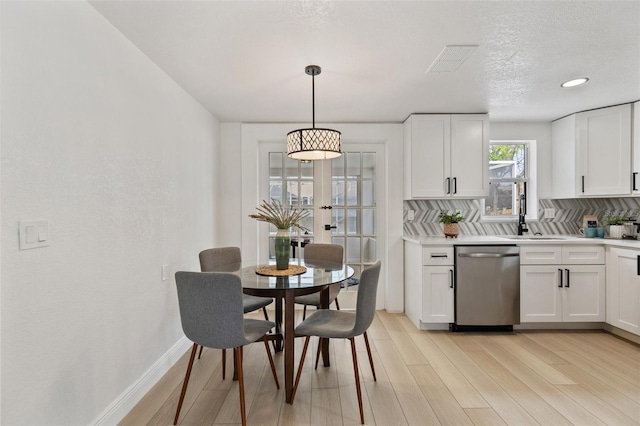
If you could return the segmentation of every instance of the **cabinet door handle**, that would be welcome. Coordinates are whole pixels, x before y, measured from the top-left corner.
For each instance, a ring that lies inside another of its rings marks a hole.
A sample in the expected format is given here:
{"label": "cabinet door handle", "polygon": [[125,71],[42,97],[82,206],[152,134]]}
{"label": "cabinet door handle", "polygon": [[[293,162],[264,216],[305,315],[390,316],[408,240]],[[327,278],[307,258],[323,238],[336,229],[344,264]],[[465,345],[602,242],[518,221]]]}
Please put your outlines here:
{"label": "cabinet door handle", "polygon": [[453,180],[453,194],[456,194],[457,192],[457,177],[454,177]]}
{"label": "cabinet door handle", "polygon": [[451,181],[449,177],[447,179],[446,177],[447,186],[447,190],[446,194],[450,194],[451,192]]}
{"label": "cabinet door handle", "polygon": [[558,287],[561,288],[563,287],[563,271],[562,269],[558,269],[559,275],[559,283]]}
{"label": "cabinet door handle", "polygon": [[566,273],[566,286],[564,287],[569,288],[570,286],[570,271],[569,269],[565,269]]}
{"label": "cabinet door handle", "polygon": [[633,179],[633,191],[637,191],[638,189],[636,185],[636,178],[638,174],[638,172],[634,172],[632,173]]}
{"label": "cabinet door handle", "polygon": [[584,193],[585,191],[585,176],[583,176],[585,175],[581,176],[581,192]]}
{"label": "cabinet door handle", "polygon": [[[454,272],[451,268],[450,271],[450,283],[449,287],[453,289],[454,287]],[[639,257],[640,259],[640,256]]]}
{"label": "cabinet door handle", "polygon": [[637,258],[637,275],[640,276],[640,255],[638,255]]}

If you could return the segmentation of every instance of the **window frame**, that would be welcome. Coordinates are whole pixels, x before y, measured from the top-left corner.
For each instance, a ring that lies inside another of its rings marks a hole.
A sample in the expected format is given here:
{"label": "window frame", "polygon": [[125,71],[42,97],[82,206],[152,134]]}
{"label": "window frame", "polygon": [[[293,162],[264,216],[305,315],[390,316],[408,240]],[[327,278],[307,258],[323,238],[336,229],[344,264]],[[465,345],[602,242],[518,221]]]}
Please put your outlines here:
{"label": "window frame", "polygon": [[[493,179],[489,178],[489,186],[492,183],[512,183],[525,182],[526,203],[527,209],[525,219],[531,221],[538,219],[537,175],[537,161],[536,140],[490,140],[489,145],[524,145],[525,149],[525,178],[511,178]],[[480,220],[483,222],[518,222],[518,213],[514,211],[512,215],[486,215],[486,202],[487,198],[482,198],[481,207],[481,216]],[[492,163],[489,159],[488,166],[490,168]]]}

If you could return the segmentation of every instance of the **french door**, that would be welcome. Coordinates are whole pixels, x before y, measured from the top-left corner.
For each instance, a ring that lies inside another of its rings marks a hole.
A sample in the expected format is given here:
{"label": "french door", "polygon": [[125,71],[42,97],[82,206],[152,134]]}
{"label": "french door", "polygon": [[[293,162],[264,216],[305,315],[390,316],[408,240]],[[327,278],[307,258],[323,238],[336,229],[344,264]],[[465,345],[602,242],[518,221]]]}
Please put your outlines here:
{"label": "french door", "polygon": [[[303,224],[308,230],[291,229],[292,242],[291,257],[304,257],[304,246],[310,242],[339,244],[344,247],[345,262],[355,270],[354,276],[342,290],[340,298],[341,308],[354,308],[358,281],[363,268],[375,262],[382,254],[380,250],[384,247],[380,227],[384,222],[383,194],[384,158],[382,144],[355,144],[347,148],[343,147],[343,155],[336,159],[311,162],[307,163],[287,158],[284,143],[260,143],[260,174],[259,192],[262,200],[277,199],[286,207],[309,210],[310,214]],[[272,225],[261,227],[259,239],[260,251],[268,253],[268,258],[274,259],[274,243],[276,229]]]}

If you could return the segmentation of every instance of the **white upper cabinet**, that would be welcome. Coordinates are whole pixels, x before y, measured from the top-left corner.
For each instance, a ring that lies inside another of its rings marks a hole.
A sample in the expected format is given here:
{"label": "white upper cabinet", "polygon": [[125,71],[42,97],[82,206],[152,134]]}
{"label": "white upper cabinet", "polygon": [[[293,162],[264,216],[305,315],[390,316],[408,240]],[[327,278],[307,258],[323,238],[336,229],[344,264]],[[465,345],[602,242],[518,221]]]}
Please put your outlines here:
{"label": "white upper cabinet", "polygon": [[632,190],[634,195],[640,194],[640,101],[633,103],[633,156],[632,179]]}
{"label": "white upper cabinet", "polygon": [[552,123],[552,176],[554,185],[553,194],[554,198],[565,198],[603,196],[618,196],[631,195],[632,176],[631,171],[631,104],[622,105],[578,113],[556,121]]}
{"label": "white upper cabinet", "polygon": [[466,198],[478,198],[488,196],[489,119],[487,114],[433,115],[411,115],[405,122],[404,129],[405,189],[404,199],[423,198],[445,198],[449,197]]}

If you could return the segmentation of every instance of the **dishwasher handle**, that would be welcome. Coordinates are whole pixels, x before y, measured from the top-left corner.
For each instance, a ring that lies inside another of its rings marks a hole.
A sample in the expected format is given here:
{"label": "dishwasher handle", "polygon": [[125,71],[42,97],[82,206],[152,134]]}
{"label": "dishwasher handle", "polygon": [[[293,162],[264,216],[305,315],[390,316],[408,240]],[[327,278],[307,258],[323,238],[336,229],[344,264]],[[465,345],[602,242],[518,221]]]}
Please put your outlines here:
{"label": "dishwasher handle", "polygon": [[480,258],[497,258],[514,257],[518,257],[521,255],[518,253],[486,253],[478,252],[476,253],[459,253],[458,255],[459,257]]}

